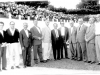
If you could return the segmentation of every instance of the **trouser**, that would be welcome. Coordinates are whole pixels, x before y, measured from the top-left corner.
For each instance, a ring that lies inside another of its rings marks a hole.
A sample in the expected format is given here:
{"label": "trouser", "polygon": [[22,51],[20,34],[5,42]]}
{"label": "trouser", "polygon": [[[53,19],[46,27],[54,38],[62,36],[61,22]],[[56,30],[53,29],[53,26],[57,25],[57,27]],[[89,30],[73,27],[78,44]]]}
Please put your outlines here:
{"label": "trouser", "polygon": [[61,46],[61,50],[60,48],[61,52],[61,58],[63,58],[64,57],[63,52],[63,47],[65,52],[65,58],[68,58],[67,46],[66,43],[62,43]]}
{"label": "trouser", "polygon": [[18,43],[13,43],[9,44],[9,54],[10,52],[9,56],[10,64],[11,68],[13,66],[19,66],[20,55],[19,52]]}
{"label": "trouser", "polygon": [[86,43],[85,42],[79,43],[81,42],[77,42],[77,59],[79,60],[83,59],[83,61],[87,61],[87,54],[86,47]]}
{"label": "trouser", "polygon": [[22,52],[23,60],[24,66],[31,66],[31,48],[29,47],[25,47],[25,48]]}
{"label": "trouser", "polygon": [[[1,47],[0,45],[0,70],[2,66],[3,69],[4,68],[6,68],[6,62],[7,64],[6,57],[6,47]],[[2,61],[2,62],[1,62],[1,61]],[[1,64],[2,63],[2,65]]]}
{"label": "trouser", "polygon": [[40,45],[34,45],[33,47],[34,57],[34,61],[38,62],[36,61],[38,61],[37,55],[37,53],[41,62],[43,60],[42,53],[42,44],[38,44]]}
{"label": "trouser", "polygon": [[42,47],[43,51],[42,49],[43,56],[43,60],[45,60],[50,59],[51,49],[51,43],[42,43]]}
{"label": "trouser", "polygon": [[96,52],[97,60],[100,64],[100,36],[96,36],[95,38],[95,42]]}
{"label": "trouser", "polygon": [[60,59],[60,48],[58,44],[52,44],[53,51],[53,55],[55,60],[58,59]]}
{"label": "trouser", "polygon": [[76,44],[77,43],[72,43],[72,42],[68,45],[70,45],[71,57],[72,58],[76,58],[77,57]]}

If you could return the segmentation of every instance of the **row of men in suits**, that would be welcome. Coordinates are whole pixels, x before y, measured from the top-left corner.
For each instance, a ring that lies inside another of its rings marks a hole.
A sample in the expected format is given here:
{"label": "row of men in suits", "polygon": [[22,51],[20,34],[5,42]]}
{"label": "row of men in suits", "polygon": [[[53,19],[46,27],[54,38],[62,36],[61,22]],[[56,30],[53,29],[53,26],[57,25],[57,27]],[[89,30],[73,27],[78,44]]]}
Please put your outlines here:
{"label": "row of men in suits", "polygon": [[90,17],[88,22],[89,26],[88,28],[85,24],[84,26],[84,22],[82,18],[78,20],[79,26],[77,28],[74,26],[74,22],[72,21],[70,21],[71,29],[70,27],[69,34],[70,32],[69,37],[69,42],[71,54],[71,59],[78,60],[78,61],[82,61],[93,64],[94,63],[100,64],[100,58],[99,54],[100,56],[100,51],[99,46],[100,48],[99,42],[99,38],[100,40],[99,35],[100,37],[99,33],[100,35],[99,27],[100,17],[98,17],[98,21],[97,24],[94,17]]}
{"label": "row of men in suits", "polygon": [[[88,28],[85,24],[84,26],[84,23],[83,18],[81,18],[78,20],[79,26],[77,27],[74,26],[74,21],[72,20],[71,19],[70,24],[71,28],[67,29],[69,28],[65,27],[63,22],[59,23],[61,24],[61,28],[57,29],[57,25],[55,22],[54,27],[54,28],[51,32],[52,47],[53,49],[54,57],[55,61],[57,59],[62,59],[64,54],[63,55],[63,47],[65,51],[64,53],[65,53],[65,58],[66,58],[70,59],[69,58],[73,60],[82,61],[93,64],[94,63],[100,64],[100,51],[99,47],[100,47],[99,43],[100,45],[99,40],[100,39],[99,36],[100,36],[99,25],[100,17],[97,18],[98,20],[97,24],[94,17],[90,17],[88,22],[89,26]],[[69,47],[70,53],[69,52],[67,48],[67,44],[69,43]],[[70,55],[71,52],[71,56],[68,55]]]}

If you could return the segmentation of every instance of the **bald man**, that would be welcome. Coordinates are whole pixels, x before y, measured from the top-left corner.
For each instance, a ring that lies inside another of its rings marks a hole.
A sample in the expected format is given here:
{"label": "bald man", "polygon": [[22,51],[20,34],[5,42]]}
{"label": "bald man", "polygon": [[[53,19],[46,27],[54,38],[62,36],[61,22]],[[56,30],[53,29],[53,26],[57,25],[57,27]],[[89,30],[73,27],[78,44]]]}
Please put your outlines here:
{"label": "bald man", "polygon": [[22,51],[23,61],[25,69],[27,66],[31,66],[31,43],[32,45],[31,40],[31,34],[29,30],[26,28],[28,28],[28,24],[27,23],[23,23],[23,28],[20,32],[20,40]]}

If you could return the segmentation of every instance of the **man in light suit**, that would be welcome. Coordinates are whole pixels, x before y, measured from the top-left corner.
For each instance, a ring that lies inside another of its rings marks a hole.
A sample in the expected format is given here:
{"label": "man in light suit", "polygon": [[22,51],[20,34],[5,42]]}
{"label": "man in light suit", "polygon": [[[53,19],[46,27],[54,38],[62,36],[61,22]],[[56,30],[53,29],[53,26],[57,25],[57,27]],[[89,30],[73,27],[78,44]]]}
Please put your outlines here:
{"label": "man in light suit", "polygon": [[27,66],[31,66],[31,34],[29,30],[26,28],[28,28],[28,24],[26,23],[24,23],[23,26],[24,27],[20,32],[20,41],[22,49],[22,53],[24,66],[26,69]]}
{"label": "man in light suit", "polygon": [[81,17],[78,21],[79,23],[79,27],[77,29],[77,34],[76,38],[77,44],[77,60],[82,60],[82,58],[84,62],[85,61],[87,60],[86,47],[85,35],[87,28],[84,24],[84,22],[82,18]]}
{"label": "man in light suit", "polygon": [[43,62],[42,51],[42,33],[39,27],[38,26],[38,21],[36,20],[34,20],[34,26],[30,29],[31,35],[32,33],[33,46],[34,57],[34,61],[37,65],[38,64],[38,60],[37,55],[38,54],[40,61],[41,62]]}
{"label": "man in light suit", "polygon": [[69,32],[69,42],[71,54],[71,59],[76,59],[76,53],[77,55],[76,51],[77,53],[76,48],[76,41],[77,29],[74,25],[74,21],[72,19],[70,22],[71,29],[70,27]]}
{"label": "man in light suit", "polygon": [[59,24],[55,23],[53,24],[54,28],[51,32],[52,47],[53,51],[54,60],[60,60],[60,47],[59,43],[60,45],[59,38],[59,33],[58,28],[57,30],[58,25]]}
{"label": "man in light suit", "polygon": [[[6,32],[4,31],[3,30],[4,23],[2,22],[0,22],[0,72],[2,70],[6,70],[6,62],[7,64],[6,55],[6,47],[5,48],[4,43],[6,46],[5,42],[6,42]],[[1,61],[2,59],[2,63],[1,65]],[[1,67],[2,64],[2,69]]]}
{"label": "man in light suit", "polygon": [[87,51],[87,62],[92,64],[93,63],[97,62],[96,61],[96,57],[95,44],[95,23],[94,25],[95,20],[92,16],[89,20],[89,23],[90,25],[87,29],[85,36],[86,43]]}
{"label": "man in light suit", "polygon": [[68,40],[69,36],[69,32],[68,28],[64,26],[64,22],[60,21],[62,22],[60,22],[61,26],[59,29],[60,35],[59,34],[60,44],[61,55],[61,59],[63,59],[64,58],[63,55],[63,47],[65,51],[65,58],[66,58],[68,58],[68,57],[67,44],[66,44]]}
{"label": "man in light suit", "polygon": [[47,62],[47,60],[50,60],[51,46],[51,31],[49,27],[49,20],[47,20],[49,19],[45,20],[45,24],[46,24],[44,28],[42,30],[42,43],[43,51],[42,49],[43,53],[43,58],[44,62]]}

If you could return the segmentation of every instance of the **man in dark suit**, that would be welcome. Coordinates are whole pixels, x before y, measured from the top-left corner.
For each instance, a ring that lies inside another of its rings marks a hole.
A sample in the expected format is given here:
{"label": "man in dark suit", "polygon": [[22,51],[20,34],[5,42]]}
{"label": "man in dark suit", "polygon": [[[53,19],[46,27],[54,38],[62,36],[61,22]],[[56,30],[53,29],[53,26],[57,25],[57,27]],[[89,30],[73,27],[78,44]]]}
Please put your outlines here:
{"label": "man in dark suit", "polygon": [[34,57],[34,61],[37,65],[38,64],[38,60],[37,55],[38,54],[40,61],[41,62],[43,62],[42,51],[42,33],[39,27],[38,26],[38,21],[36,20],[34,20],[34,25],[30,30],[30,31],[32,35],[33,43]]}
{"label": "man in dark suit", "polygon": [[87,28],[88,27],[84,25],[84,22],[82,18],[80,18],[78,22],[79,22],[79,27],[77,29],[77,34],[76,38],[77,44],[77,60],[82,60],[83,58],[83,61],[86,61],[87,59],[86,46],[85,36]]}
{"label": "man in dark suit", "polygon": [[23,49],[22,53],[24,65],[24,67],[31,66],[31,34],[29,30],[26,28],[28,28],[28,24],[26,23],[23,24],[24,30],[23,28],[20,32],[20,40],[22,51]]}
{"label": "man in dark suit", "polygon": [[63,59],[64,58],[63,55],[63,47],[65,51],[65,58],[66,58],[68,58],[67,43],[69,36],[69,32],[68,28],[64,26],[64,22],[60,22],[61,26],[59,30],[60,34],[59,36],[60,40],[60,44],[61,54],[61,59]]}
{"label": "man in dark suit", "polygon": [[51,38],[53,51],[53,55],[55,60],[58,60],[56,59],[60,60],[60,49],[59,45],[60,47],[59,42],[60,44],[59,39],[59,32],[57,28],[58,27],[57,23],[55,23],[53,24],[54,28],[51,32]]}
{"label": "man in dark suit", "polygon": [[69,32],[69,42],[71,54],[71,59],[76,59],[76,53],[77,55],[76,51],[77,53],[76,48],[76,41],[77,29],[74,25],[74,21],[72,19],[70,22],[71,29],[70,27]]}
{"label": "man in dark suit", "polygon": [[1,59],[2,61],[2,69],[5,70],[6,70],[6,62],[7,64],[6,57],[6,46],[5,48],[6,43],[5,45],[6,39],[6,32],[4,31],[3,30],[4,23],[2,22],[0,22],[0,72],[1,70]]}
{"label": "man in dark suit", "polygon": [[16,68],[20,68],[19,65],[20,56],[19,51],[19,45],[18,47],[19,39],[19,33],[18,29],[15,28],[15,23],[16,22],[12,21],[10,23],[10,29],[9,27],[6,31],[7,37],[6,35],[7,39],[8,40],[6,40],[9,45],[9,49],[8,49],[10,54],[9,58],[10,62],[10,66],[12,70],[13,69],[16,67]]}

